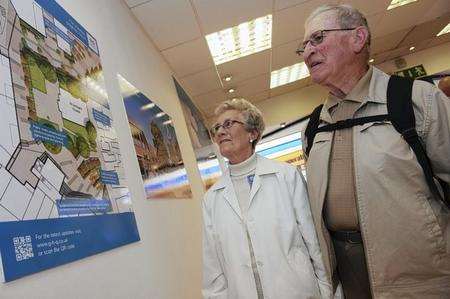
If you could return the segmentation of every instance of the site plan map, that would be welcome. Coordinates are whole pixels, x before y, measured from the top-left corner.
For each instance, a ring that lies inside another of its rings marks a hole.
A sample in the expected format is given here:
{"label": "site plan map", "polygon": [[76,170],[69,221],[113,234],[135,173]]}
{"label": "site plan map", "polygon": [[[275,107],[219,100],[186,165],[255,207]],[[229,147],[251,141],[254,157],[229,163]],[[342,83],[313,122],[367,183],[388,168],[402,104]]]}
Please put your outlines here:
{"label": "site plan map", "polygon": [[102,69],[97,41],[54,0],[0,0],[0,216],[0,249],[4,282],[139,240],[136,224],[122,164],[118,141],[114,130],[102,73]]}

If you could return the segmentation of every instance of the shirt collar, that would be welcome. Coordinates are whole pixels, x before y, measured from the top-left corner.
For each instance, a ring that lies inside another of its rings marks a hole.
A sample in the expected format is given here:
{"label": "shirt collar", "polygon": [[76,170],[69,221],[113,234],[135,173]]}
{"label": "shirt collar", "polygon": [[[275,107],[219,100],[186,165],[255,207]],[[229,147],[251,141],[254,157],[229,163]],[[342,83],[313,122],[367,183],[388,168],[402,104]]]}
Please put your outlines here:
{"label": "shirt collar", "polygon": [[344,99],[341,99],[329,93],[328,98],[324,105],[324,106],[328,111],[334,107],[340,102],[344,100],[347,100],[362,103],[364,102],[369,93],[370,84],[373,72],[372,66],[370,66],[368,70],[360,79],[350,92],[346,95]]}

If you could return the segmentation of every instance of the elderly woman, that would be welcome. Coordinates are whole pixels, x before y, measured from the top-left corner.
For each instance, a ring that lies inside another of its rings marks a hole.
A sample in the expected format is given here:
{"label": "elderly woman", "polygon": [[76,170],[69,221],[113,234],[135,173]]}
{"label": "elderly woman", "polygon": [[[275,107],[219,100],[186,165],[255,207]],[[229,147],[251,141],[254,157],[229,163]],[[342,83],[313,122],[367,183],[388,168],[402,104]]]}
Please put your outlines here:
{"label": "elderly woman", "polygon": [[221,154],[229,160],[229,167],[222,177],[207,191],[203,205],[203,297],[208,298],[242,298],[246,299],[259,298],[287,299],[300,298],[327,298],[331,296],[331,286],[327,280],[313,223],[304,180],[296,168],[288,164],[270,160],[255,154],[255,147],[264,129],[264,123],[260,111],[253,105],[241,98],[222,103],[216,110],[217,121],[211,130],[212,136],[219,147]]}

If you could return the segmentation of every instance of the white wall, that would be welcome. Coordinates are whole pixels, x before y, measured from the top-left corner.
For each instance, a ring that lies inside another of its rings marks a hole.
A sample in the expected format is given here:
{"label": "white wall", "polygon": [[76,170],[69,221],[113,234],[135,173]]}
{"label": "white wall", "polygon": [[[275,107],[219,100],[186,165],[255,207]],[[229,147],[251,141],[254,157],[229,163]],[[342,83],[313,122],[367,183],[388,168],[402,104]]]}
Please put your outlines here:
{"label": "white wall", "polygon": [[[126,172],[142,241],[46,271],[6,284],[0,284],[0,298],[101,298],[165,298],[169,299],[188,298],[200,298],[201,272],[201,224],[200,201],[203,191],[188,133],[172,80],[170,70],[138,24],[125,4],[120,0],[59,0],[57,1],[97,39],[100,51],[113,116],[121,147]],[[180,200],[148,201],[144,199],[144,191],[118,83],[116,77],[118,72],[171,115],[174,120],[183,157],[193,189],[195,200]]]}
{"label": "white wall", "polygon": [[[423,64],[424,67],[428,75],[431,75],[443,71],[450,69],[450,43],[445,43],[438,46],[412,53],[403,57],[408,65],[403,69],[406,69],[418,65]],[[386,72],[393,72],[401,70],[397,69],[393,60],[382,63],[382,64],[376,66]]]}
{"label": "white wall", "polygon": [[[322,103],[327,97],[327,91],[315,85],[311,85],[304,88],[288,93],[259,102],[255,105],[263,112],[265,118],[267,127],[277,126],[283,122],[288,122],[305,116],[312,112],[314,108]],[[407,68],[417,65],[422,64],[429,75],[450,69],[450,43],[446,43],[441,45],[421,51],[415,52],[403,57],[407,63]],[[393,60],[375,66],[386,72],[391,72],[398,71]]]}

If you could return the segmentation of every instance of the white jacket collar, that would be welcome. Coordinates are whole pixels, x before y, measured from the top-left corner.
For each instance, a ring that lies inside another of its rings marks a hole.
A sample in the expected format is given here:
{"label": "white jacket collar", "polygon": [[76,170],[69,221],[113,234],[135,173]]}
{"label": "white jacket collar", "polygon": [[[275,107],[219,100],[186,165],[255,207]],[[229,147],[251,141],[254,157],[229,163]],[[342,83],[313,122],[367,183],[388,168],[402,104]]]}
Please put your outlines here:
{"label": "white jacket collar", "polygon": [[[255,177],[267,174],[279,172],[278,168],[276,167],[276,163],[275,163],[271,160],[257,154],[257,161],[255,173]],[[219,190],[224,188],[231,183],[229,170],[227,169],[222,175],[220,179],[210,188],[213,190]]]}

